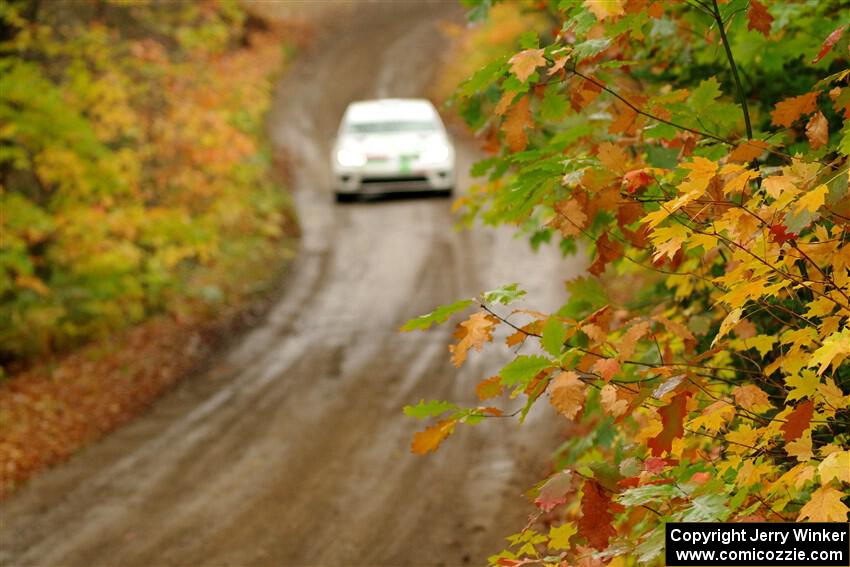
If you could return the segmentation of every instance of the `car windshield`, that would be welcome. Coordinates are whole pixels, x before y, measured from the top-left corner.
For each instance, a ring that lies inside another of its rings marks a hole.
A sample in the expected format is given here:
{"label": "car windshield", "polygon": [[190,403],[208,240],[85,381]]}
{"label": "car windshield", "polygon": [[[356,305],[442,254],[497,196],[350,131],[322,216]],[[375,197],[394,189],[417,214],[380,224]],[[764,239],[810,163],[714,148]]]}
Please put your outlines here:
{"label": "car windshield", "polygon": [[402,132],[432,132],[438,130],[437,126],[434,122],[418,120],[420,121],[390,121],[362,122],[350,123],[347,127],[347,131],[352,133],[363,134],[397,133]]}

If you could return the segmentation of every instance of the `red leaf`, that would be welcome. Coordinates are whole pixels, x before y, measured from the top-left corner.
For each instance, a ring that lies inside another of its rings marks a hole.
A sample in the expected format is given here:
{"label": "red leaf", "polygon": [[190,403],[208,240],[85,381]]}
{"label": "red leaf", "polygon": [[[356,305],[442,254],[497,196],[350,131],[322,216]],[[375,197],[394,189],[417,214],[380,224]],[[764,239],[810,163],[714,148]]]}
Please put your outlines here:
{"label": "red leaf", "polygon": [[783,223],[778,223],[771,226],[769,230],[773,240],[777,243],[781,245],[787,241],[792,240],[796,238],[796,234],[792,232],[787,232],[787,228]]}
{"label": "red leaf", "polygon": [[821,59],[827,55],[832,48],[840,39],[846,27],[846,23],[833,31],[825,40],[817,56],[812,60],[812,64],[818,63]]}
{"label": "red leaf", "polygon": [[645,460],[644,465],[644,470],[652,474],[659,474],[663,472],[667,462],[666,460],[658,457],[650,457]]}
{"label": "red leaf", "polygon": [[633,193],[639,189],[647,186],[652,183],[653,177],[644,169],[639,169],[637,170],[630,171],[624,175],[624,181],[626,184],[626,188],[629,193]]}
{"label": "red leaf", "polygon": [[572,484],[572,475],[570,471],[561,471],[548,479],[541,488],[539,494],[534,503],[543,511],[548,512],[555,508],[557,505],[565,503],[567,495],[573,491]]}
{"label": "red leaf", "polygon": [[618,241],[609,239],[607,231],[596,240],[596,255],[594,261],[588,269],[590,273],[598,276],[602,274],[605,270],[606,265],[616,259],[622,256],[623,251],[623,247]]}
{"label": "red leaf", "polygon": [[661,432],[655,437],[648,441],[648,445],[652,451],[652,455],[657,457],[662,455],[666,451],[671,451],[673,440],[682,437],[684,431],[683,422],[687,412],[686,406],[688,397],[692,396],[692,392],[684,391],[673,397],[670,403],[659,410],[662,420],[663,427]]}
{"label": "red leaf", "polygon": [[762,33],[765,37],[769,36],[770,28],[774,18],[768,11],[765,6],[756,0],[750,0],[749,8],[747,12],[748,22],[748,30],[756,30]]}
{"label": "red leaf", "polygon": [[587,480],[584,485],[584,492],[581,502],[582,516],[578,523],[579,534],[586,538],[589,544],[593,547],[600,550],[607,548],[610,538],[617,534],[613,526],[614,517],[610,510],[611,504],[611,498],[595,480]]}
{"label": "red leaf", "polygon": [[811,419],[813,415],[814,405],[813,401],[807,401],[797,405],[793,411],[788,415],[787,420],[781,427],[783,434],[783,439],[787,442],[793,441],[800,437],[805,430],[809,427]]}

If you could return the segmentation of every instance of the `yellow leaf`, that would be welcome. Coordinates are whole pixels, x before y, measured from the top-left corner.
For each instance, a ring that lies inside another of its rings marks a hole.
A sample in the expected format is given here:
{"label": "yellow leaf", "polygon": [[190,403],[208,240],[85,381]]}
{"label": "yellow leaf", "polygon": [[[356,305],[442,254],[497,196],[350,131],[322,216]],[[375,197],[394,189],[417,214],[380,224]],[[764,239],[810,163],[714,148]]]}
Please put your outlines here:
{"label": "yellow leaf", "polygon": [[575,372],[569,371],[562,372],[555,378],[550,386],[550,403],[563,415],[569,419],[573,420],[582,408],[585,397],[586,386]]}
{"label": "yellow leaf", "polygon": [[755,348],[759,353],[763,357],[772,350],[773,346],[778,340],[775,336],[763,335],[758,335],[745,340],[745,344],[747,348]]}
{"label": "yellow leaf", "polygon": [[798,461],[805,462],[811,460],[814,455],[812,448],[811,430],[809,428],[805,433],[795,440],[790,442],[786,443],[785,448],[787,454],[791,457],[796,457]]}
{"label": "yellow leaf", "polygon": [[439,421],[437,424],[415,434],[411,447],[411,452],[418,454],[423,455],[431,451],[435,451],[442,441],[452,433],[457,422],[453,419]]}
{"label": "yellow leaf", "polygon": [[651,234],[651,239],[655,247],[655,251],[652,258],[657,261],[666,257],[673,258],[680,248],[683,243],[687,240],[690,233],[689,229],[685,226],[677,223],[670,226],[655,228]]}
{"label": "yellow leaf", "polygon": [[782,175],[784,176],[774,176],[763,179],[762,186],[766,191],[768,195],[776,199],[786,193],[790,193],[793,196],[800,192],[798,191],[796,184],[800,181],[796,177]]}
{"label": "yellow leaf", "polygon": [[813,493],[809,502],[804,505],[800,511],[797,521],[802,521],[807,519],[813,522],[846,522],[849,509],[842,502],[843,493],[830,487],[822,486]]}
{"label": "yellow leaf", "polygon": [[819,379],[813,370],[802,370],[800,373],[791,375],[785,378],[785,383],[790,389],[787,398],[788,402],[804,398],[812,398],[819,383]]}
{"label": "yellow leaf", "polygon": [[738,193],[743,192],[751,180],[758,177],[758,173],[751,170],[747,170],[740,173],[724,185],[723,191],[725,195],[732,193]]}
{"label": "yellow leaf", "polygon": [[806,483],[813,480],[815,475],[815,467],[809,464],[803,463],[798,463],[773,483],[768,490],[772,493],[780,493],[784,491],[788,488],[792,487],[798,490],[802,489]]}
{"label": "yellow leaf", "polygon": [[850,484],[850,451],[842,451],[829,454],[818,466],[818,471],[820,476],[821,484],[825,485],[835,479],[841,482]]}
{"label": "yellow leaf", "polygon": [[570,548],[569,540],[577,533],[577,528],[573,522],[566,522],[556,527],[550,527],[549,536],[549,549],[561,550]]}
{"label": "yellow leaf", "polygon": [[828,187],[824,184],[822,184],[816,188],[805,193],[796,203],[795,211],[798,213],[805,211],[812,213],[816,212],[824,203],[828,192]]}
{"label": "yellow leaf", "polygon": [[696,429],[701,427],[711,433],[716,433],[730,424],[736,413],[733,405],[724,400],[718,400],[705,408],[699,416],[690,421],[689,427]]}
{"label": "yellow leaf", "polygon": [[850,408],[850,396],[845,396],[839,387],[837,387],[832,378],[828,378],[823,384],[817,384],[817,391],[823,398],[824,402],[837,410]]}
{"label": "yellow leaf", "polygon": [[516,54],[510,58],[509,62],[511,66],[511,72],[515,74],[520,81],[524,83],[537,67],[545,65],[546,61],[544,57],[544,49],[527,49]]}
{"label": "yellow leaf", "polygon": [[622,0],[584,0],[584,4],[596,17],[600,21],[616,16],[625,14],[622,3]]}
{"label": "yellow leaf", "polygon": [[808,364],[808,367],[819,366],[817,374],[821,376],[830,364],[837,368],[850,352],[850,329],[845,329],[831,335],[824,340],[822,346],[813,353]]}
{"label": "yellow leaf", "polygon": [[712,341],[712,346],[730,331],[739,323],[742,312],[742,308],[737,308],[730,311],[721,323],[718,333]]}

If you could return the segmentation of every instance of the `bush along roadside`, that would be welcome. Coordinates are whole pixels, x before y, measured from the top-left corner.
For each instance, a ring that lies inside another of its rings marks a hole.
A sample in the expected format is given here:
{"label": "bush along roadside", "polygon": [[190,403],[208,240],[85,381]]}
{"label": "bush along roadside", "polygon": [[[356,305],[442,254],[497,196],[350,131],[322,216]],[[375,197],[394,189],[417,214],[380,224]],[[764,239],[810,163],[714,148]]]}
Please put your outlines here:
{"label": "bush along roadside", "polygon": [[292,250],[298,227],[266,138],[264,118],[271,102],[273,83],[287,56],[286,44],[270,25],[247,13],[234,1],[171,4],[108,2],[49,4],[32,0],[4,3],[0,8],[0,348],[4,383],[0,387],[0,496],[42,466],[56,462],[140,410],[169,384],[202,363],[205,347],[245,321],[238,314],[275,283]]}
{"label": "bush along roadside", "polygon": [[[563,422],[572,424],[571,436],[555,453],[557,472],[531,489],[533,516],[490,561],[494,566],[663,564],[664,524],[669,521],[847,521],[850,501],[850,333],[850,264],[848,166],[850,151],[850,58],[841,2],[731,0],[672,3],[643,0],[567,0],[523,5],[549,20],[549,31],[521,33],[513,52],[495,57],[459,87],[453,103],[492,154],[471,170],[481,182],[456,203],[466,222],[515,225],[537,247],[551,242],[569,253],[585,248],[593,258],[586,275],[567,282],[564,306],[549,314],[519,306],[526,294],[516,283],[441,307],[404,325],[403,331],[424,330],[472,310],[459,325],[449,354],[456,367],[492,342],[499,327],[510,331],[505,345],[515,356],[496,376],[482,378],[476,389],[481,405],[462,407],[449,401],[425,401],[404,408],[407,415],[430,422],[411,442],[416,454],[434,452],[459,427],[508,416],[522,421],[533,405],[547,400]],[[475,15],[486,16],[490,0],[467,0]]]}

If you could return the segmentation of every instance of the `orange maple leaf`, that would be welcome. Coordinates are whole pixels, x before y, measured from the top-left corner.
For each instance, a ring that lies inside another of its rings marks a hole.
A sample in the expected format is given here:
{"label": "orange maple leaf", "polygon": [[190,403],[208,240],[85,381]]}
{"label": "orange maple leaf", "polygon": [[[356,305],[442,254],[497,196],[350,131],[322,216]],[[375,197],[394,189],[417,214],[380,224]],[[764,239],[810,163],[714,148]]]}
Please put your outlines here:
{"label": "orange maple leaf", "polygon": [[817,104],[818,92],[810,92],[798,96],[785,99],[776,104],[774,109],[771,114],[771,123],[778,126],[791,127],[800,116],[812,113],[817,109]]}

